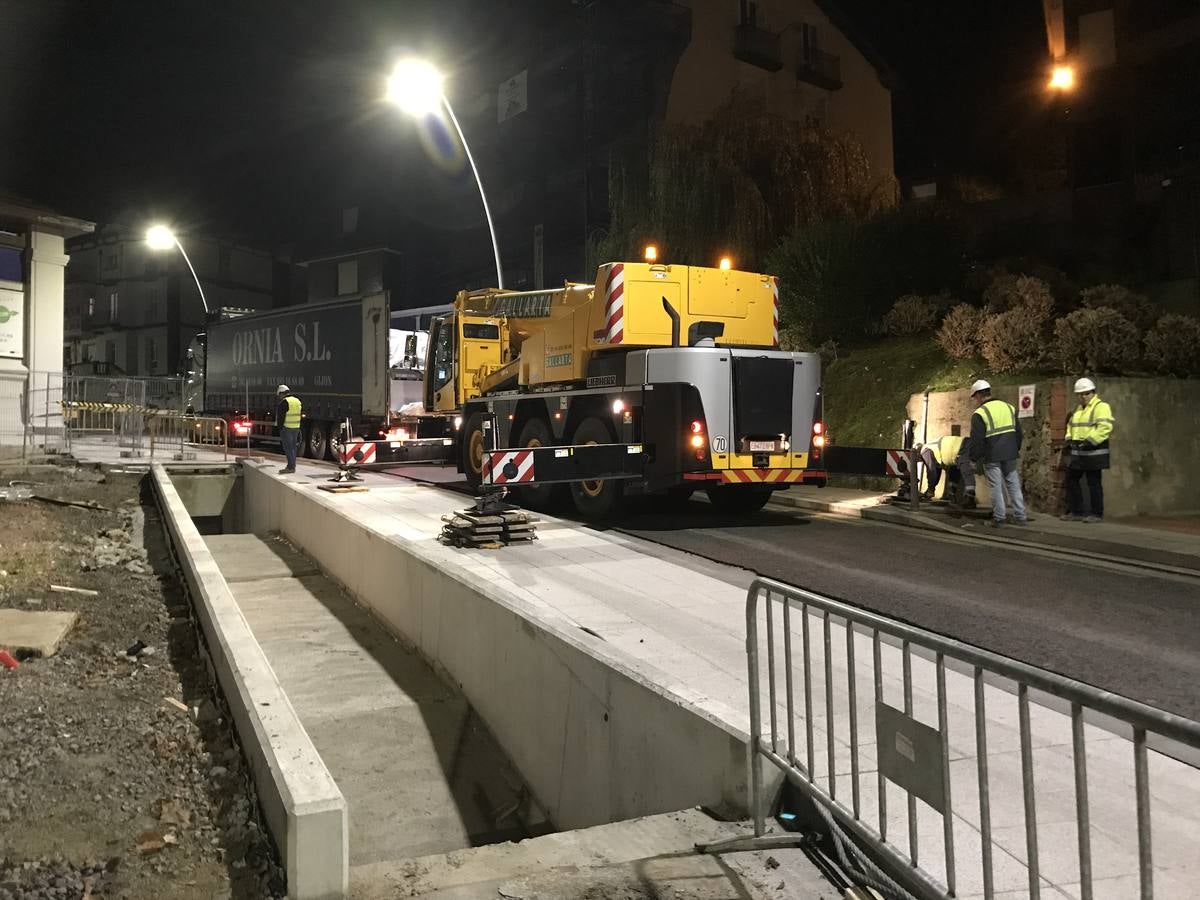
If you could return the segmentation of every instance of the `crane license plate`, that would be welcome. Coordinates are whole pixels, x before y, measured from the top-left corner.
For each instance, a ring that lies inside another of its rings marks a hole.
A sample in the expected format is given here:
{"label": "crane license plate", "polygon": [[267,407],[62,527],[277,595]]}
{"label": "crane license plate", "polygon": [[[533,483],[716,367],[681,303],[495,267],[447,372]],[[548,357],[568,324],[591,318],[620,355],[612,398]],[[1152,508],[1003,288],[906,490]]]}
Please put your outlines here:
{"label": "crane license plate", "polygon": [[749,448],[751,452],[773,452],[776,448],[776,442],[772,441],[752,441],[749,442]]}

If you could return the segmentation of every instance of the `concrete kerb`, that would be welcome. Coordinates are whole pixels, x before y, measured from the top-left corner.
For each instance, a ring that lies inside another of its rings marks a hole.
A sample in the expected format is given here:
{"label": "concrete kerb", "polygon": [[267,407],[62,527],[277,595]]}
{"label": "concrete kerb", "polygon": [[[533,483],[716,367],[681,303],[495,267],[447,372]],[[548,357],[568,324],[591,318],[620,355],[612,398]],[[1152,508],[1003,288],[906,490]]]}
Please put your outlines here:
{"label": "concrete kerb", "polygon": [[[1173,574],[1193,576],[1200,572],[1200,558],[1193,564],[1175,565],[1146,558],[1140,547],[1115,545],[1110,541],[1073,537],[1071,545],[1037,538],[1041,533],[1034,528],[1019,530],[1009,529],[1007,534],[984,530],[968,531],[957,525],[939,521],[926,514],[916,513],[882,501],[883,495],[859,501],[827,501],[782,493],[771,501],[777,508],[785,507],[886,523],[988,542],[1106,561]],[[1182,559],[1184,554],[1172,554]]]}
{"label": "concrete kerb", "polygon": [[193,524],[163,465],[154,463],[151,471],[155,492],[162,509],[176,557],[180,563],[219,683],[249,762],[266,822],[284,858],[289,896],[298,900],[323,900],[347,895],[349,866],[347,809],[345,800],[309,738],[243,616],[210,552]]}
{"label": "concrete kerb", "polygon": [[377,532],[348,518],[335,497],[278,479],[259,467],[244,466],[248,531],[281,533],[307,553],[399,639],[410,646],[461,689],[522,774],[558,829],[584,827],[701,805],[727,817],[745,817],[749,813],[748,712],[728,708],[626,656],[555,613],[534,604],[465,564],[453,565],[447,547]]}

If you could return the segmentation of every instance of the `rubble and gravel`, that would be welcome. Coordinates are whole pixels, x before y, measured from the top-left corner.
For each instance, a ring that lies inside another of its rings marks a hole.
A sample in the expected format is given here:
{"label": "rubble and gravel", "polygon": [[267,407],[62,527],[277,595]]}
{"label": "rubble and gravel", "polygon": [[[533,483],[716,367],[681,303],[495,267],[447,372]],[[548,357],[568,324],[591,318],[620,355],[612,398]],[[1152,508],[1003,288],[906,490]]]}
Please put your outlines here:
{"label": "rubble and gravel", "polygon": [[[57,900],[61,898],[257,898],[283,895],[283,877],[259,813],[246,767],[198,648],[186,597],[171,567],[157,513],[140,478],[66,466],[0,472],[0,485],[13,480],[37,481],[39,493],[64,499],[93,501],[110,511],[22,501],[0,502],[0,607],[78,611],[80,619],[54,658],[23,660],[18,670],[0,670],[0,900]],[[96,595],[50,591],[51,584],[94,590]]]}

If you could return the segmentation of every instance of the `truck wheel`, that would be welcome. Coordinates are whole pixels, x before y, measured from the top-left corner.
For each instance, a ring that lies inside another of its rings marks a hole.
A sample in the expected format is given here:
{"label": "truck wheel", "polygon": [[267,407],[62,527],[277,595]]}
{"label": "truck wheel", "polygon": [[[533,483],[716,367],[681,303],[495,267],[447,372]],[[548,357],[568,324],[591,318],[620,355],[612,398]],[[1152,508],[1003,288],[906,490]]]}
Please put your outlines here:
{"label": "truck wheel", "polygon": [[747,515],[761,510],[769,500],[773,492],[769,489],[724,485],[707,487],[707,495],[714,508],[720,513],[735,515]]}
{"label": "truck wheel", "polygon": [[[560,484],[535,484],[515,489],[520,503],[532,509],[549,511],[563,504],[566,498],[565,486]],[[532,418],[523,426],[517,445],[523,448],[547,447],[554,445],[554,438],[548,423],[540,418]]]}
{"label": "truck wheel", "polygon": [[474,413],[467,420],[461,432],[461,454],[460,465],[468,485],[472,490],[476,490],[482,482],[482,473],[483,455],[486,444],[483,428],[484,416],[480,413]]}
{"label": "truck wheel", "polygon": [[[575,508],[582,517],[589,519],[601,519],[617,515],[623,507],[624,495],[624,486],[621,480],[597,480],[570,483],[570,491]],[[606,424],[594,416],[584,420],[575,431],[572,443],[578,445],[588,445],[614,443],[614,438]]]}
{"label": "truck wheel", "polygon": [[304,435],[305,439],[305,454],[308,458],[320,460],[324,458],[328,441],[327,440],[326,426],[319,422],[310,422]]}
{"label": "truck wheel", "polygon": [[340,462],[340,457],[344,442],[342,426],[331,426],[329,428],[327,448],[328,446],[328,458],[335,462]]}

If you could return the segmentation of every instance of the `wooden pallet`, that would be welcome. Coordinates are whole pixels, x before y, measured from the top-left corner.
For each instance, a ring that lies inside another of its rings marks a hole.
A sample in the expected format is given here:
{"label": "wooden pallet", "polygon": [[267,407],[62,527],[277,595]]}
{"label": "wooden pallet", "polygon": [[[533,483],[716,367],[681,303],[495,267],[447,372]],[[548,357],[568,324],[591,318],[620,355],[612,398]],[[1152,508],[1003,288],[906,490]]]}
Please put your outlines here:
{"label": "wooden pallet", "polygon": [[536,530],[537,518],[522,510],[512,507],[500,509],[493,508],[483,512],[476,508],[459,511],[442,517],[444,523],[439,539],[444,545],[480,549],[498,549],[511,543],[526,543],[537,539]]}

